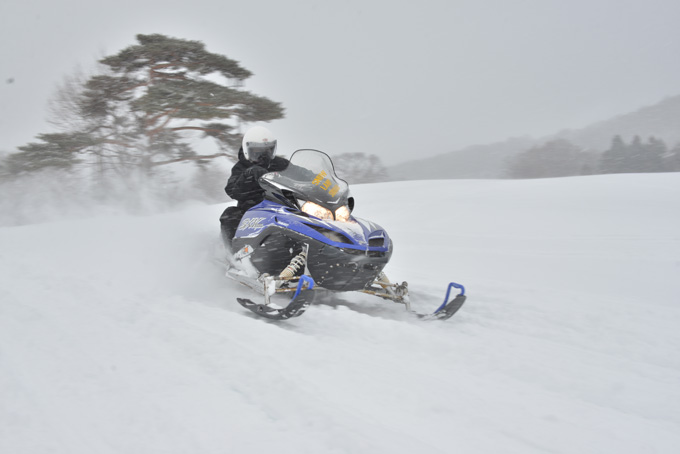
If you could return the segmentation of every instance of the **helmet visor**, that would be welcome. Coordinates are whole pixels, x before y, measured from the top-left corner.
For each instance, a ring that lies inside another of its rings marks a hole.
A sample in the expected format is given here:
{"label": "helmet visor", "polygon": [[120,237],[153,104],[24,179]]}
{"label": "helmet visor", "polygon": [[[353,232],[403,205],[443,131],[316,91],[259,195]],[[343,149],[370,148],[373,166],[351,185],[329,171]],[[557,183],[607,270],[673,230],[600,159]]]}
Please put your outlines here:
{"label": "helmet visor", "polygon": [[248,159],[253,162],[256,162],[264,160],[272,160],[276,153],[277,142],[275,140],[271,142],[248,142],[246,143],[248,154]]}

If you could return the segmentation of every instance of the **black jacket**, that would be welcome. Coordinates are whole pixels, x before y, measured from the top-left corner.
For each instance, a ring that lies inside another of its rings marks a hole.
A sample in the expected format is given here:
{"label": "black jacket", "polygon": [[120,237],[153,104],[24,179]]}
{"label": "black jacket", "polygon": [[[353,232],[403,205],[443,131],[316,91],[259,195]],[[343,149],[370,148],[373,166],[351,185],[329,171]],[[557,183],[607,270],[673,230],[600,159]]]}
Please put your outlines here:
{"label": "black jacket", "polygon": [[[225,188],[225,191],[230,197],[238,202],[237,207],[244,212],[263,201],[264,197],[264,191],[252,175],[247,175],[246,170],[257,164],[255,164],[246,159],[241,147],[238,156],[238,161],[232,168],[231,175]],[[268,171],[278,171],[286,169],[289,162],[287,159],[275,156],[266,169]]]}

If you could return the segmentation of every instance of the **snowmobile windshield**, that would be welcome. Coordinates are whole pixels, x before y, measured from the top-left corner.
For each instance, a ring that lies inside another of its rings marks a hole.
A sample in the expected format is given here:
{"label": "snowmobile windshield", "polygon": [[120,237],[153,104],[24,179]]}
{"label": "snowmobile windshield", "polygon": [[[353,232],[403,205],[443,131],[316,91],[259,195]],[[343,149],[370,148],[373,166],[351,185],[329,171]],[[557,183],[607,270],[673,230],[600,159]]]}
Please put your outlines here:
{"label": "snowmobile windshield", "polygon": [[277,194],[287,198],[291,195],[295,197],[300,206],[305,202],[312,202],[330,210],[333,214],[339,209],[348,205],[350,197],[349,186],[347,182],[341,179],[336,175],[333,164],[329,156],[321,151],[309,149],[302,149],[294,152],[286,169],[279,172],[271,172],[264,175],[261,182],[268,193],[281,200]]}

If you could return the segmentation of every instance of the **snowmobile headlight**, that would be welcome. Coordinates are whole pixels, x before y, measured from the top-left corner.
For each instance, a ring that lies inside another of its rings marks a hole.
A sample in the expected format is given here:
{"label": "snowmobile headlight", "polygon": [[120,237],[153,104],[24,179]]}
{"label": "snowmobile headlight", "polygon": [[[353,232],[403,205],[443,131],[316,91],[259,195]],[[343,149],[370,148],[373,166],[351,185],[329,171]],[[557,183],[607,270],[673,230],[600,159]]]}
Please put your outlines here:
{"label": "snowmobile headlight", "polygon": [[333,215],[331,211],[319,205],[312,202],[307,201],[302,205],[301,209],[303,212],[310,215],[323,220],[333,220]]}
{"label": "snowmobile headlight", "polygon": [[307,214],[323,220],[335,220],[343,222],[350,222],[350,211],[347,206],[343,206],[335,210],[335,218],[332,212],[324,207],[309,201],[305,201],[300,209]]}
{"label": "snowmobile headlight", "polygon": [[348,207],[346,206],[342,206],[335,211],[335,219],[339,221],[345,222],[349,222],[350,216],[350,211]]}

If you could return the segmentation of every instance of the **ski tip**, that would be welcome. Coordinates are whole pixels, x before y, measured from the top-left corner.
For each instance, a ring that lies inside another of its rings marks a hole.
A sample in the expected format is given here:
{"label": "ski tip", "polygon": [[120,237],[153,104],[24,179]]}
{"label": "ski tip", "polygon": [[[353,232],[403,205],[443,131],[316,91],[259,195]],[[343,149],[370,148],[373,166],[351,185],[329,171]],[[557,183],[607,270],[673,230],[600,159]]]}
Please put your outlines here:
{"label": "ski tip", "polygon": [[453,316],[462,306],[465,302],[467,298],[465,294],[459,294],[451,301],[442,308],[435,312],[433,316],[441,320],[445,320]]}

